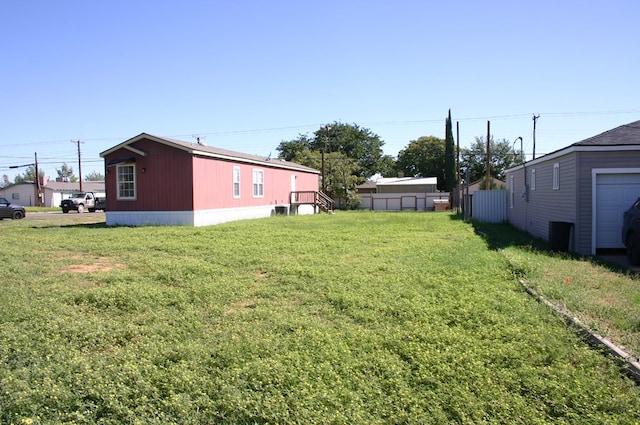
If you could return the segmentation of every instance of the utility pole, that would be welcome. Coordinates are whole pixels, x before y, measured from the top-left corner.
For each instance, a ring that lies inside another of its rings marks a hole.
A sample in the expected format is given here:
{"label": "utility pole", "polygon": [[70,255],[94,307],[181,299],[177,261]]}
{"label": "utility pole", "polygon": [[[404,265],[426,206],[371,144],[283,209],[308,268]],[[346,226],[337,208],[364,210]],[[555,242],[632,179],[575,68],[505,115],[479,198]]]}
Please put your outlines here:
{"label": "utility pole", "polygon": [[455,199],[456,205],[456,213],[459,214],[460,212],[460,202],[461,198],[460,189],[460,184],[461,180],[460,175],[460,149],[459,126],[459,120],[456,123],[456,132],[457,146],[456,165],[457,163],[456,171],[457,175],[456,176],[456,201]]}
{"label": "utility pole", "polygon": [[322,184],[322,192],[325,193],[326,193],[325,181],[325,155],[324,148],[321,152],[321,164]]}
{"label": "utility pole", "polygon": [[486,185],[485,183],[486,190],[491,190],[491,180],[490,159],[491,155],[490,148],[491,150],[490,143],[490,121],[487,121],[487,139],[486,143],[487,143],[486,149],[487,153],[486,164]]}
{"label": "utility pole", "polygon": [[536,122],[540,117],[539,113],[538,115],[533,114],[533,158],[531,159],[535,159],[536,137]]}
{"label": "utility pole", "polygon": [[331,150],[330,137],[330,131],[331,127],[327,125],[325,128],[326,132],[325,147],[321,152],[321,162],[322,184],[322,189],[323,193],[326,193],[326,182],[325,177],[326,179],[325,168],[325,154],[328,148],[329,154]]}
{"label": "utility pole", "polygon": [[41,184],[39,174],[38,161],[37,156],[37,152],[34,153],[35,158],[34,160],[35,176],[36,184],[35,182],[36,194],[36,202],[37,206],[42,206],[41,198]]}
{"label": "utility pole", "polygon": [[83,190],[82,183],[82,179],[81,158],[81,152],[80,143],[84,143],[79,140],[75,141],[72,141],[72,143],[76,143],[77,145],[78,158],[79,180],[79,191],[82,192]]}

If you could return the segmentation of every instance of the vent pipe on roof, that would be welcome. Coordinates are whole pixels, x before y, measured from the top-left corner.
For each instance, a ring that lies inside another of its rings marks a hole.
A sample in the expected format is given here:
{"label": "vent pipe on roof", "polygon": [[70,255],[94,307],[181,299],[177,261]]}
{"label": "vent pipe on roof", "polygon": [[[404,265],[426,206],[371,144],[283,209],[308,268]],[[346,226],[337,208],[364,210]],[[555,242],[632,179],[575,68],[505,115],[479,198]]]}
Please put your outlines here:
{"label": "vent pipe on roof", "polygon": [[202,146],[206,146],[206,145],[202,140],[206,138],[206,136],[196,135],[191,136],[194,137],[196,140],[197,144]]}

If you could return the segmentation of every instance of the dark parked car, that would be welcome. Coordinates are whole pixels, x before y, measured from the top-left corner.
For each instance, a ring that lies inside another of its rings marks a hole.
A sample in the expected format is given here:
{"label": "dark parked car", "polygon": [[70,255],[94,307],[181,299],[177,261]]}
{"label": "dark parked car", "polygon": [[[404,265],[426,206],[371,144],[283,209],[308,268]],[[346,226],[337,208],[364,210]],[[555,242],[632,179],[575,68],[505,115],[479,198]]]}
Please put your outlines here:
{"label": "dark parked car", "polygon": [[628,259],[630,263],[635,265],[640,264],[640,197],[628,210],[624,212],[624,217],[622,231],[622,240],[626,246]]}
{"label": "dark parked car", "polygon": [[5,198],[0,198],[0,219],[9,218],[16,219],[20,219],[25,217],[25,208],[20,205],[12,204]]}

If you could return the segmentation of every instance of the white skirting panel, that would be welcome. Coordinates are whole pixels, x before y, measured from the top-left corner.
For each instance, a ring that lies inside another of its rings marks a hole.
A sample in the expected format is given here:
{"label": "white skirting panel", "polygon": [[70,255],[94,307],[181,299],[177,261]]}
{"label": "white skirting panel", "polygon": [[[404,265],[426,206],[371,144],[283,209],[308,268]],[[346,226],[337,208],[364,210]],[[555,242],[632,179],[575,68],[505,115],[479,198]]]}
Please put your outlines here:
{"label": "white skirting panel", "polygon": [[[205,226],[246,219],[266,218],[275,215],[275,205],[265,205],[267,206],[191,211],[108,211],[105,213],[107,226],[141,226],[170,225]],[[312,206],[300,206],[297,213],[301,215],[308,214],[313,214],[314,210]],[[285,205],[288,211],[289,206]]]}
{"label": "white skirting panel", "polygon": [[313,205],[299,205],[297,209],[297,215],[305,215],[314,214],[316,213],[315,206]]}
{"label": "white skirting panel", "polygon": [[166,225],[186,225],[193,226],[194,222],[193,211],[105,211],[106,226],[143,226]]}
{"label": "white skirting panel", "polygon": [[217,209],[196,211],[194,212],[193,223],[196,227],[201,226],[205,226],[246,219],[252,219],[269,217],[275,214],[275,205],[268,205],[266,206],[250,207]]}

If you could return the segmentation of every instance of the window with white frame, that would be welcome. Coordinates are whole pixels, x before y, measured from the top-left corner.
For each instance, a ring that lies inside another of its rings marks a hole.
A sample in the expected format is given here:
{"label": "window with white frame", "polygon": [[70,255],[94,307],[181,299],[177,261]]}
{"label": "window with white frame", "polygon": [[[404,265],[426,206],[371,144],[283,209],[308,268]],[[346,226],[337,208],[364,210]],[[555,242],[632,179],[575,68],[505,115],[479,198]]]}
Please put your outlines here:
{"label": "window with white frame", "polygon": [[233,197],[236,198],[240,198],[240,167],[234,165],[233,170]]}
{"label": "window with white frame", "polygon": [[515,185],[514,181],[514,177],[512,174],[510,177],[510,185],[509,183],[510,189],[510,209],[513,209],[514,207],[515,188],[514,185]]}
{"label": "window with white frame", "polygon": [[117,166],[117,199],[126,200],[136,200],[136,195],[135,168],[135,164],[124,164]]}
{"label": "window with white frame", "polygon": [[530,188],[533,192],[536,188],[536,171],[537,170],[533,169],[531,171],[531,177]]}
{"label": "window with white frame", "polygon": [[553,190],[559,190],[559,163],[554,163],[553,166]]}
{"label": "window with white frame", "polygon": [[16,192],[11,194],[12,200],[20,200],[20,193]]}
{"label": "window with white frame", "polygon": [[253,169],[253,197],[264,197],[264,174],[263,170],[257,169]]}

